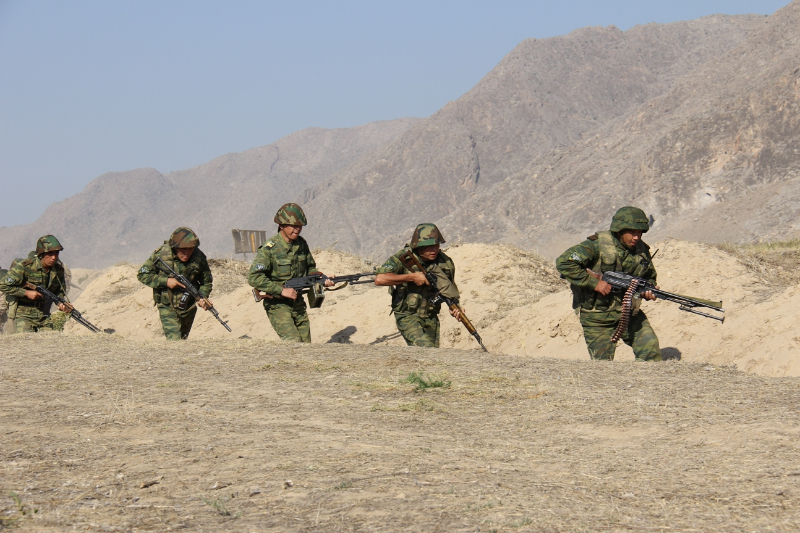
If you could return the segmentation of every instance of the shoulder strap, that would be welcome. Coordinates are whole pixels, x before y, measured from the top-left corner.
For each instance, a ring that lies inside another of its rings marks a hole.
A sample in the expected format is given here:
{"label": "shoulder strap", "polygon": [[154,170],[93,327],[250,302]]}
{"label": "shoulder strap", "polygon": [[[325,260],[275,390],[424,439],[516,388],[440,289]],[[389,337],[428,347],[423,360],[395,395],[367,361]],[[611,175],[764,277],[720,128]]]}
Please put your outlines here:
{"label": "shoulder strap", "polygon": [[614,241],[611,231],[598,232],[597,237],[599,248],[599,256],[598,260],[595,264],[593,270],[603,272],[615,270],[617,271],[621,270],[621,266]]}

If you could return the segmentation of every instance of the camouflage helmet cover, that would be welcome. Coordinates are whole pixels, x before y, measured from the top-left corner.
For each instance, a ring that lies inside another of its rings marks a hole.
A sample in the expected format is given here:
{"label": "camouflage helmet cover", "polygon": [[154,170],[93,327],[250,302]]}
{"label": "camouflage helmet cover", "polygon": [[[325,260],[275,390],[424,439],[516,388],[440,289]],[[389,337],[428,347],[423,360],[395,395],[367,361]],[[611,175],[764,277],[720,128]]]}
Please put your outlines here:
{"label": "camouflage helmet cover", "polygon": [[410,242],[411,248],[416,248],[445,243],[446,242],[444,238],[436,225],[432,223],[424,223],[418,225],[414,231]]}
{"label": "camouflage helmet cover", "polygon": [[612,222],[610,227],[610,231],[617,232],[627,229],[634,230],[640,230],[645,233],[649,230],[649,221],[644,211],[638,208],[630,206],[626,206],[619,209],[612,218]]}
{"label": "camouflage helmet cover", "polygon": [[179,227],[172,233],[168,242],[171,248],[194,248],[200,245],[199,239],[194,231],[186,227]]}
{"label": "camouflage helmet cover", "polygon": [[36,247],[36,255],[40,255],[48,252],[55,251],[62,251],[63,247],[54,235],[46,235],[41,237],[37,240]]}
{"label": "camouflage helmet cover", "polygon": [[301,207],[295,203],[287,203],[279,208],[274,218],[274,222],[280,225],[284,224],[304,226],[307,225],[307,220]]}

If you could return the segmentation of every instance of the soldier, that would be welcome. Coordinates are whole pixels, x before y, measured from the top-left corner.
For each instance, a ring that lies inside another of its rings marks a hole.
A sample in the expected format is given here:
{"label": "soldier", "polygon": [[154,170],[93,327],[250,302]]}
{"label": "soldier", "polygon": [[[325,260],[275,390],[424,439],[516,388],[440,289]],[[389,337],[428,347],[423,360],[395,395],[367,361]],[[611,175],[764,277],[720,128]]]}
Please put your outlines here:
{"label": "soldier", "polygon": [[[583,242],[566,250],[556,261],[556,269],[570,282],[573,293],[573,307],[579,316],[588,350],[592,359],[613,360],[617,344],[610,340],[621,318],[622,296],[611,292],[611,286],[594,275],[609,271],[621,271],[656,283],[656,273],[648,245],[641,240],[642,234],[649,230],[648,218],[640,208],[627,206],[619,209],[614,216],[609,230],[596,233]],[[633,349],[637,360],[662,361],[659,342],[644,312],[638,309],[641,299],[635,298],[631,317],[627,330],[622,333],[621,339]],[[649,290],[644,296],[648,301],[657,299]]]}
{"label": "soldier", "polygon": [[[427,223],[416,226],[409,244],[388,259],[376,272],[375,284],[379,286],[390,286],[389,292],[392,296],[392,308],[398,328],[408,346],[439,347],[440,327],[438,316],[442,303],[433,304],[429,301],[435,294],[424,273],[409,271],[398,258],[410,248],[427,270],[437,276],[437,287],[443,295],[456,300],[460,297],[455,281],[455,267],[452,259],[440,250],[440,245],[446,242],[435,224]],[[460,320],[460,312],[455,308],[450,314]]]}
{"label": "soldier", "polygon": [[[213,280],[206,256],[199,248],[200,240],[190,228],[178,227],[161,247],[155,250],[138,271],[137,280],[153,289],[153,298],[158,310],[164,334],[168,340],[179,340],[187,338],[191,330],[198,306],[208,311],[213,305],[208,298],[212,290]],[[185,286],[158,268],[154,263],[157,257],[178,273],[187,278],[200,292],[205,298],[195,301],[188,293],[179,290]]]}
{"label": "soldier", "polygon": [[[286,203],[278,210],[273,220],[278,226],[278,233],[269,239],[260,247],[252,264],[248,278],[248,284],[267,296],[263,300],[263,305],[272,326],[282,340],[292,342],[311,342],[309,321],[305,302],[294,289],[284,287],[283,284],[290,279],[320,273],[305,239],[300,236],[303,226],[307,225],[307,220],[301,207],[294,203]],[[325,286],[331,286],[335,283],[329,279],[325,281]]]}
{"label": "soldier", "polygon": [[[0,291],[0,334],[6,334],[6,325],[8,321],[8,303],[6,299],[6,294]],[[5,279],[7,276],[8,270],[4,269],[0,266],[0,280]]]}
{"label": "soldier", "polygon": [[[6,275],[0,281],[0,291],[13,299],[13,304],[16,308],[13,313],[14,326],[15,332],[20,333],[54,329],[50,314],[53,302],[45,298],[40,292],[24,287],[28,283],[41,286],[62,298],[66,298],[66,283],[63,264],[59,261],[59,254],[63,247],[54,235],[44,235],[37,240],[35,254],[30,255],[25,259],[15,259]],[[73,308],[70,304],[58,304],[58,309],[66,313],[71,312]]]}

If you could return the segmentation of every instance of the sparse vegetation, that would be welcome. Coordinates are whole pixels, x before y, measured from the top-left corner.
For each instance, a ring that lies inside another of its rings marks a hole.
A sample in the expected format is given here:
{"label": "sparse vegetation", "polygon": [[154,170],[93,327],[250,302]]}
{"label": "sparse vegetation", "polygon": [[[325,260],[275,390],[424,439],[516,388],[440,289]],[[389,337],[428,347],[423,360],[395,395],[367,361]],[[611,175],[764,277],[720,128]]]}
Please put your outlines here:
{"label": "sparse vegetation", "polygon": [[53,327],[56,331],[63,331],[65,324],[69,317],[67,314],[61,311],[56,311],[51,314],[51,320]]}
{"label": "sparse vegetation", "polygon": [[231,512],[227,509],[226,504],[226,500],[220,496],[216,498],[212,499],[203,498],[203,502],[210,507],[215,510],[215,512],[221,516],[231,516]]}
{"label": "sparse vegetation", "polygon": [[766,282],[780,288],[800,284],[800,240],[796,239],[789,241],[770,242],[742,245],[727,243],[716,245],[716,247],[734,256],[746,267]]}
{"label": "sparse vegetation", "polygon": [[426,379],[423,374],[423,372],[411,372],[407,377],[401,380],[401,382],[414,385],[414,392],[420,393],[432,388],[450,388],[452,382],[430,377]]}

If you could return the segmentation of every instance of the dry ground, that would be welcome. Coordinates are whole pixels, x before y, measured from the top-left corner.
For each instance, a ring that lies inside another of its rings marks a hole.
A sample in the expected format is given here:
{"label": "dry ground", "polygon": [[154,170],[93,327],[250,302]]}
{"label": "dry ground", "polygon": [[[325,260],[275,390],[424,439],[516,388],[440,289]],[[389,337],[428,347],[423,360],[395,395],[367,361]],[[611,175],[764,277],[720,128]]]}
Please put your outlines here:
{"label": "dry ground", "polygon": [[[25,531],[376,531],[797,531],[800,527],[800,457],[798,449],[800,378],[770,378],[723,367],[683,362],[654,364],[614,363],[535,358],[454,350],[424,350],[391,345],[285,345],[261,339],[241,340],[138,341],[103,335],[95,337],[43,334],[0,337],[0,515],[4,526]],[[418,392],[404,380],[414,371],[443,385]]]}

